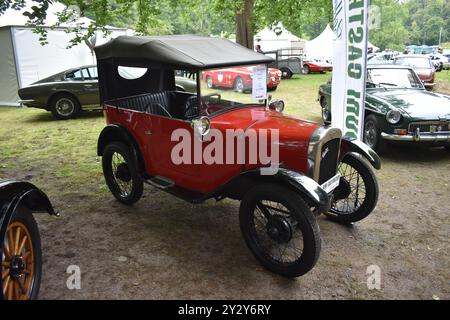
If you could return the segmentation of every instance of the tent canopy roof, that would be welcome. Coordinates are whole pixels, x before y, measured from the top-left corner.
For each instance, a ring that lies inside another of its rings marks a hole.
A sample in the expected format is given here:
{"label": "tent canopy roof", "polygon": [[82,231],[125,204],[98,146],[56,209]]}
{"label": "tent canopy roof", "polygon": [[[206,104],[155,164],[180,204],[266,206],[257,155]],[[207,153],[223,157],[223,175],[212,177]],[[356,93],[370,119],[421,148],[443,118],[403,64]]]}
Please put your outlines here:
{"label": "tent canopy roof", "polygon": [[273,59],[262,54],[257,53],[242,46],[225,39],[218,38],[204,37],[192,35],[176,35],[174,36],[120,36],[102,45],[95,48],[96,55],[98,60],[113,59],[123,64],[131,66],[138,66],[142,64],[152,64],[184,68],[187,69],[202,69],[231,66],[272,63]]}

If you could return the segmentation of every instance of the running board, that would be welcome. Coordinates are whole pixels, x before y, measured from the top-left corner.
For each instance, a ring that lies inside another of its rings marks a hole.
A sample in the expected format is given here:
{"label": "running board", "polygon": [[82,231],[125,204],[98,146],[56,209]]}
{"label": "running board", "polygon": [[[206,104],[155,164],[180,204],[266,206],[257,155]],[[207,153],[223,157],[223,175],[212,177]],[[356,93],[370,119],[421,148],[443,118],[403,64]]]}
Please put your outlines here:
{"label": "running board", "polygon": [[155,187],[162,189],[165,189],[173,187],[175,184],[175,182],[165,177],[159,176],[155,176],[148,180],[149,183]]}

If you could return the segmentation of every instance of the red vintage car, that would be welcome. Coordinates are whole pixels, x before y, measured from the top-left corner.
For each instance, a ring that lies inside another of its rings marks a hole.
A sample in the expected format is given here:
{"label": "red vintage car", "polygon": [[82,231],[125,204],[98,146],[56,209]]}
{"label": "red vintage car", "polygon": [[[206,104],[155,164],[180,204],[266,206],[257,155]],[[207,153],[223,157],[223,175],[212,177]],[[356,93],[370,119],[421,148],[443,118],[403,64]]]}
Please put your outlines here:
{"label": "red vintage car", "polygon": [[[283,114],[283,102],[266,100],[250,101],[249,95],[237,95],[229,90],[212,90],[202,85],[201,76],[212,69],[269,64],[273,60],[225,39],[192,36],[136,37],[121,36],[96,48],[100,94],[105,110],[107,125],[100,134],[98,142],[98,154],[101,158],[106,183],[116,199],[124,204],[133,204],[142,197],[144,183],[160,189],[192,203],[200,203],[210,199],[220,200],[228,198],[240,201],[239,218],[243,237],[251,252],[269,270],[288,277],[302,276],[315,265],[320,253],[320,236],[316,215],[323,213],[340,223],[351,223],[362,219],[371,213],[377,203],[378,187],[370,162],[375,168],[380,168],[380,159],[374,151],[361,142],[342,137],[341,130],[302,120]],[[174,75],[182,69],[195,78],[198,84],[196,93],[176,91]],[[117,70],[122,66],[148,68],[141,77],[132,80],[122,78]]]}
{"label": "red vintage car", "polygon": [[[202,76],[204,81],[206,81],[208,88],[212,89],[215,88],[228,88],[233,89],[237,92],[241,92],[251,91],[252,87],[253,67],[249,66],[241,66],[243,67],[238,67],[222,69],[216,69],[203,72]],[[268,68],[267,90],[273,91],[277,89],[282,77],[282,73],[280,70],[273,68]]]}
{"label": "red vintage car", "polygon": [[333,69],[332,65],[326,62],[324,62],[316,60],[307,60],[303,61],[303,73],[305,74],[316,73],[320,73],[331,72]]}

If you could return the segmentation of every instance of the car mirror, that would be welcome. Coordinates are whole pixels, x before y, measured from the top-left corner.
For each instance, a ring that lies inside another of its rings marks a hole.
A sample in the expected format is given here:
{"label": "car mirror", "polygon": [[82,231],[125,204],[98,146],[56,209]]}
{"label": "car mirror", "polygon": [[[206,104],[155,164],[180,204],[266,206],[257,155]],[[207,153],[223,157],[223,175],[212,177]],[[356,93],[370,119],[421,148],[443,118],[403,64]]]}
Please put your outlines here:
{"label": "car mirror", "polygon": [[274,100],[269,104],[269,108],[276,111],[281,112],[283,112],[285,105],[284,101],[282,100]]}

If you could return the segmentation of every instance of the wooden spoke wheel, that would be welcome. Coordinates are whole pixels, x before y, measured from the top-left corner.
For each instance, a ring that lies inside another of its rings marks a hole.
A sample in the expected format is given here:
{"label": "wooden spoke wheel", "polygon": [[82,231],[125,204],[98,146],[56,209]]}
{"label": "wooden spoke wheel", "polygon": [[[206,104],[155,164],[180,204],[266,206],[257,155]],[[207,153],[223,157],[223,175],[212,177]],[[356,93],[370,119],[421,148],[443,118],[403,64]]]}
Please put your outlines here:
{"label": "wooden spoke wheel", "polygon": [[31,215],[26,216],[20,214],[13,218],[12,222],[8,225],[2,249],[2,259],[1,268],[3,297],[8,300],[26,300],[36,298],[39,287],[41,272],[41,262],[40,241],[36,223]]}

